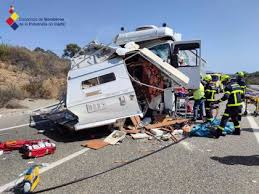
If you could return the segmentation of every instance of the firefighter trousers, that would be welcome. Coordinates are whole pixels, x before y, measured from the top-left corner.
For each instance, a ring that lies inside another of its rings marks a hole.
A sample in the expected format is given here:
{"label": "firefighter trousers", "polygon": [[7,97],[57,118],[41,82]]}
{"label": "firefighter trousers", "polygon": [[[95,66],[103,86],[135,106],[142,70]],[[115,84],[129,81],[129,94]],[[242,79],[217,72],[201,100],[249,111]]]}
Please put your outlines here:
{"label": "firefighter trousers", "polygon": [[213,117],[212,110],[213,110],[212,106],[212,102],[208,101],[205,101],[205,105],[206,115],[207,121],[212,121]]}
{"label": "firefighter trousers", "polygon": [[231,118],[231,119],[234,124],[235,129],[236,131],[240,131],[240,125],[238,117],[241,110],[242,110],[242,106],[236,106],[232,107],[228,107],[226,108],[222,118],[219,126],[218,127],[219,129],[223,131],[229,118]]}

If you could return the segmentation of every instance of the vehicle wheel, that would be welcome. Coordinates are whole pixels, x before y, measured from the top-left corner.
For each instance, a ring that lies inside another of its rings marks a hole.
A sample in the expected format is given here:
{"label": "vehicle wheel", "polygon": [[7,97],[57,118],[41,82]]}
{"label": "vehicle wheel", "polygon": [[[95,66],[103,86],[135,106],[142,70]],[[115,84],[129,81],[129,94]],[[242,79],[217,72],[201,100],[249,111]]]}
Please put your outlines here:
{"label": "vehicle wheel", "polygon": [[254,112],[254,116],[257,117],[258,115],[258,114],[255,110]]}
{"label": "vehicle wheel", "polygon": [[244,113],[244,117],[245,116],[248,114],[246,110]]}

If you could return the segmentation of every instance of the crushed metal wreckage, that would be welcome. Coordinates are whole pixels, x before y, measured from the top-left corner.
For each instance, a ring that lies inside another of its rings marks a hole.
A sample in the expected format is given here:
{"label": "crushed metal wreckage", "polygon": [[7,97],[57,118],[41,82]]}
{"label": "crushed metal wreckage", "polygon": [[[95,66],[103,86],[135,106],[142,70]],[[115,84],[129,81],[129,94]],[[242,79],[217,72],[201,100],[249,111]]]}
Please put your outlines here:
{"label": "crushed metal wreckage", "polygon": [[[38,115],[51,121],[62,128],[63,132],[83,130],[96,127],[109,125],[112,128],[121,128],[131,118],[137,117],[138,119],[133,122],[133,128],[129,127],[124,129],[125,133],[130,133],[137,138],[139,131],[144,130],[149,131],[153,128],[172,131],[169,125],[174,125],[175,120],[167,120],[160,123],[151,123],[151,119],[164,115],[169,115],[173,118],[183,117],[187,117],[188,107],[186,102],[188,96],[177,95],[179,87],[187,89],[198,89],[200,82],[200,77],[202,70],[202,66],[206,63],[201,57],[201,43],[199,40],[189,41],[182,41],[181,36],[170,28],[166,27],[146,26],[135,29],[136,31],[119,33],[115,38],[113,44],[107,45],[92,42],[85,47],[76,55],[71,60],[71,68],[67,77],[67,90],[66,97],[63,101],[63,105],[53,109],[50,112]],[[143,126],[140,130],[135,124],[136,122]],[[179,63],[179,58],[183,59],[184,63]]]}

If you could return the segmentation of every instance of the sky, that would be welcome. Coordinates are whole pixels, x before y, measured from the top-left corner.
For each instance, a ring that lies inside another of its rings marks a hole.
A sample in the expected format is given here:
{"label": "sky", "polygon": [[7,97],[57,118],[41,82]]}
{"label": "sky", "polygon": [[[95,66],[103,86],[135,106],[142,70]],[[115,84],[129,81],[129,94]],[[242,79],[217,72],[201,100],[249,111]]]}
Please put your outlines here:
{"label": "sky", "polygon": [[[66,45],[70,43],[76,43],[82,47],[92,40],[96,40],[106,43],[110,43],[116,34],[119,33],[122,26],[128,31],[134,30],[136,27],[150,24],[160,26],[165,22],[175,31],[181,33],[183,40],[201,40],[202,44],[202,56],[208,63],[208,70],[227,73],[234,73],[240,70],[250,72],[259,71],[259,0],[126,0],[101,0],[97,1],[75,0],[0,0],[0,41],[7,44],[22,46],[32,49],[38,47],[51,50],[61,55]],[[64,18],[66,26],[19,26],[18,30],[14,30],[4,22],[9,16],[8,10],[10,5],[14,5],[16,11],[21,18]]]}

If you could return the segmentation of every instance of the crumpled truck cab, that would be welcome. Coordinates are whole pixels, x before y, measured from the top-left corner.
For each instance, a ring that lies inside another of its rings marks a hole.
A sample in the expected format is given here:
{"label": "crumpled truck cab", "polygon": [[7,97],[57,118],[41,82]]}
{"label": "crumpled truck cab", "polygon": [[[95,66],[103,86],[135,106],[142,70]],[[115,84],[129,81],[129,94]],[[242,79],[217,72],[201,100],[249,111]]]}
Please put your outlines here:
{"label": "crumpled truck cab", "polygon": [[[189,89],[195,89],[199,87],[200,79],[200,66],[201,62],[200,49],[200,41],[176,41],[175,37],[167,38],[174,35],[172,32],[169,37],[167,27],[163,27],[160,33],[157,33],[158,28],[145,28],[133,32],[129,35],[123,33],[124,38],[123,42],[120,34],[115,37],[115,45],[108,46],[92,42],[88,45],[77,55],[71,61],[71,68],[68,74],[67,83],[67,87],[66,106],[69,112],[74,115],[77,120],[73,128],[77,130],[112,124],[121,119],[138,115],[142,117],[150,110],[162,113],[169,110],[174,112],[174,88],[180,86]],[[177,64],[180,50],[186,54],[185,65],[181,67]],[[168,44],[165,50],[161,45]]]}

